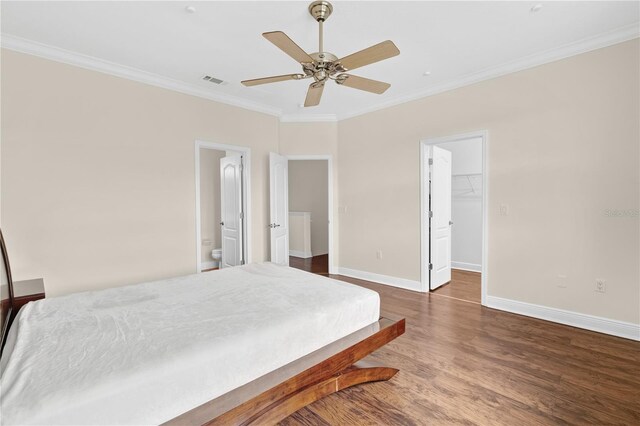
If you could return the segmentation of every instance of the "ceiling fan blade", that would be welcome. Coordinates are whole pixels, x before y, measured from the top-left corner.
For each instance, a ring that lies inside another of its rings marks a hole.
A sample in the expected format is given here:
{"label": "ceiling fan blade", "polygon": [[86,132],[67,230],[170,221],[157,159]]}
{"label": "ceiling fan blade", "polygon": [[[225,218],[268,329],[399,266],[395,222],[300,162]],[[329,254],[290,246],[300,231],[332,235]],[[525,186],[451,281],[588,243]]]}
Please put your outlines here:
{"label": "ceiling fan blade", "polygon": [[341,74],[336,81],[338,84],[361,90],[370,92],[378,94],[382,94],[390,87],[389,83],[378,81],[356,76],[347,74]]}
{"label": "ceiling fan blade", "polygon": [[324,82],[320,83],[316,82],[311,84],[310,85],[306,97],[304,105],[306,107],[315,106],[319,104],[323,92],[324,86]]}
{"label": "ceiling fan blade", "polygon": [[279,31],[276,31],[263,33],[264,37],[279,48],[285,53],[301,64],[304,63],[314,63],[314,59],[310,56],[283,32]]}
{"label": "ceiling fan blade", "polygon": [[296,80],[304,78],[304,74],[287,74],[289,75],[284,75],[262,78],[247,80],[242,81],[241,83],[246,86],[252,86],[271,83],[290,80]]}
{"label": "ceiling fan blade", "polygon": [[351,70],[396,56],[401,52],[399,50],[392,41],[388,40],[375,45],[345,57],[336,61],[346,70]]}

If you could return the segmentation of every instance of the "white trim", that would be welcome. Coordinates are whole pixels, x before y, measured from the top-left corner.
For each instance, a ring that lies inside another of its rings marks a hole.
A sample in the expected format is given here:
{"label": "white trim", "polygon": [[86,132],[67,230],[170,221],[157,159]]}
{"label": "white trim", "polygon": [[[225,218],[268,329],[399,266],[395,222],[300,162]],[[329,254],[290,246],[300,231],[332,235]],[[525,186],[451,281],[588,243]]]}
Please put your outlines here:
{"label": "white trim", "polygon": [[481,297],[481,304],[486,305],[487,294],[488,290],[488,260],[489,254],[488,247],[489,232],[488,209],[488,204],[489,184],[488,180],[489,170],[488,148],[489,142],[489,136],[487,130],[478,131],[455,135],[442,137],[425,139],[420,141],[420,198],[421,212],[420,216],[421,238],[421,289],[425,292],[429,291],[428,273],[426,257],[429,242],[428,227],[424,226],[427,219],[427,212],[425,200],[425,159],[427,152],[426,146],[449,142],[478,138],[482,138],[482,155],[483,159],[482,180],[483,189],[482,194],[482,216],[483,228],[482,232]]}
{"label": "white trim", "polygon": [[152,73],[94,57],[74,52],[57,47],[40,43],[8,34],[1,33],[1,46],[7,49],[36,56],[55,61],[139,82],[185,94],[195,96],[238,107],[279,117],[282,113],[281,109],[228,94],[208,90],[195,84],[191,84]]}
{"label": "white trim", "polygon": [[333,173],[333,161],[331,155],[286,155],[288,160],[326,160],[328,168],[328,218],[329,222],[328,227],[328,246],[329,252],[328,264],[329,274],[336,274],[336,269],[334,265],[334,252],[335,254],[334,245],[334,210],[333,212],[334,200]]}
{"label": "white trim", "polygon": [[214,260],[211,261],[201,262],[201,271],[204,270],[219,267],[219,262],[213,261]]}
{"label": "white trim", "polygon": [[424,163],[425,159],[429,154],[425,143],[421,141],[419,144],[419,178],[420,192],[419,196],[420,200],[420,244],[421,248],[420,253],[420,268],[421,292],[429,292],[429,279],[427,270],[428,266],[427,255],[429,252],[429,235],[428,231],[424,225],[427,219],[426,214],[428,208],[427,203],[427,197],[425,197],[425,184],[427,173]]}
{"label": "white trim", "polygon": [[339,121],[441,93],[505,75],[631,40],[640,36],[640,31],[637,22],[611,31],[563,45],[460,77],[436,86],[414,91],[409,94],[344,114],[286,114],[279,108],[227,94],[211,92],[198,86],[122,65],[4,33],[1,34],[1,47],[41,57],[120,77],[235,106],[280,117],[281,122],[312,122]]}
{"label": "white trim", "polygon": [[303,251],[289,249],[289,256],[294,257],[307,259],[313,257],[312,253]]}
{"label": "white trim", "polygon": [[343,120],[404,103],[431,96],[502,76],[574,56],[634,39],[640,37],[640,27],[635,23],[611,31],[563,45],[508,62],[460,77],[438,85],[415,91],[409,94],[345,114],[338,115],[338,121]]}
{"label": "white trim", "polygon": [[454,269],[467,271],[476,272],[482,272],[482,265],[462,262],[458,262],[452,261],[451,264],[451,268]]}
{"label": "white trim", "polygon": [[251,263],[252,259],[252,215],[251,192],[251,149],[247,147],[200,140],[195,140],[195,211],[196,221],[195,225],[196,249],[196,273],[200,273],[202,269],[201,260],[201,225],[200,208],[201,204],[200,197],[200,148],[211,149],[222,151],[233,151],[242,154],[244,159],[243,168],[244,173],[243,182],[243,193],[245,213],[244,222],[244,245],[245,264]]}
{"label": "white trim", "polygon": [[486,306],[496,309],[508,312],[527,316],[580,328],[625,338],[640,341],[640,324],[636,324],[589,315],[580,313],[513,300],[492,296],[488,296],[486,302]]}
{"label": "white trim", "polygon": [[280,116],[280,122],[317,122],[335,122],[339,120],[336,114],[285,114]]}
{"label": "white trim", "polygon": [[343,267],[338,267],[338,274],[353,278],[365,280],[377,283],[400,288],[418,292],[422,292],[420,281],[416,281],[403,278],[388,276],[380,274],[357,270]]}

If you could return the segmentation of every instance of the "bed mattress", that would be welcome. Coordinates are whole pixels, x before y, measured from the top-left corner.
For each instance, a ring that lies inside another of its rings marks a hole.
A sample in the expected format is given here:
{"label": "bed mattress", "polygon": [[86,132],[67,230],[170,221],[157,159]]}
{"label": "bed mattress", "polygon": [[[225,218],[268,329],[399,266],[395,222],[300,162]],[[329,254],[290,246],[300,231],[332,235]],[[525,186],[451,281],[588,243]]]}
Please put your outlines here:
{"label": "bed mattress", "polygon": [[129,286],[41,300],[24,306],[13,324],[1,361],[2,424],[158,424],[164,422],[379,320],[379,295],[371,290],[286,267],[263,263]]}

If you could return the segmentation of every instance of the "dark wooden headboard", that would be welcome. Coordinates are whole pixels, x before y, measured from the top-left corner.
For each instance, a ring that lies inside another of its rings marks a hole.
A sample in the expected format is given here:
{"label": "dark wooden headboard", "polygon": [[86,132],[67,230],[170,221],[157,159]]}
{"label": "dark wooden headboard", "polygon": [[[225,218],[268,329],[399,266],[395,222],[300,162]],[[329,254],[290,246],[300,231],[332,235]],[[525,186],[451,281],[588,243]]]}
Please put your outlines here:
{"label": "dark wooden headboard", "polygon": [[2,334],[2,339],[0,345],[0,355],[1,355],[12,319],[13,319],[14,299],[13,285],[9,261],[5,243],[5,242],[0,228],[0,248],[2,252],[2,261],[0,281],[0,293],[1,297],[0,304],[0,311],[1,323],[0,327]]}

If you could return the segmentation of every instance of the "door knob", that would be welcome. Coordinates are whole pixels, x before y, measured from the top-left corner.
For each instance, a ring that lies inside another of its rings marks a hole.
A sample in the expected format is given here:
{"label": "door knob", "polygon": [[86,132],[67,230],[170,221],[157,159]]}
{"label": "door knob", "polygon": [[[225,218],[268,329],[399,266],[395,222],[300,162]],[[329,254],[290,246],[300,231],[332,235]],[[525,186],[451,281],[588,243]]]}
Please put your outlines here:
{"label": "door knob", "polygon": [[453,221],[449,221],[449,225],[453,225]]}
{"label": "door knob", "polygon": [[224,226],[224,222],[220,222],[220,225],[223,226]]}

